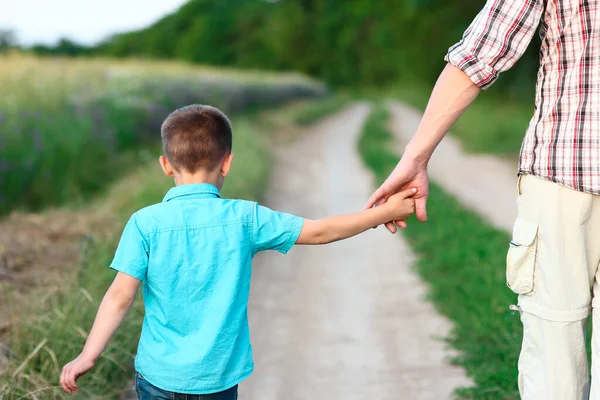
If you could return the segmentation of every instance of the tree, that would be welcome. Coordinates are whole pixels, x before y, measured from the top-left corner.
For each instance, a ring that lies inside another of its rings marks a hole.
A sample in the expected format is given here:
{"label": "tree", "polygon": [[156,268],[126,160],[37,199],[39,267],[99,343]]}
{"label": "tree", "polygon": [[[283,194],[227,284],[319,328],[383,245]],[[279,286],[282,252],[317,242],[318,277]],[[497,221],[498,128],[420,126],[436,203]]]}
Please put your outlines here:
{"label": "tree", "polygon": [[7,29],[0,29],[0,53],[3,53],[8,51],[8,50],[17,46],[16,40],[16,36],[14,32],[14,31]]}

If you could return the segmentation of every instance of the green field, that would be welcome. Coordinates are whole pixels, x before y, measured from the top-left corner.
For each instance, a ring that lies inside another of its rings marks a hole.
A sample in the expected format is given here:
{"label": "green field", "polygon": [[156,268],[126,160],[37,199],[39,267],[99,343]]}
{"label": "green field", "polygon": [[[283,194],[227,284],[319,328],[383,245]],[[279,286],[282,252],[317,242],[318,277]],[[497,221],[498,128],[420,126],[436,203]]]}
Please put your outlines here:
{"label": "green field", "polygon": [[0,214],[17,209],[37,210],[49,205],[56,205],[87,199],[108,183],[141,161],[138,152],[145,145],[159,141],[160,125],[170,110],[192,103],[210,103],[229,113],[237,113],[262,107],[280,105],[295,99],[317,97],[325,94],[326,88],[319,83],[297,74],[278,75],[266,73],[195,67],[177,63],[67,59],[42,59],[18,55],[0,56],[2,67],[0,82],[4,94],[0,100]]}

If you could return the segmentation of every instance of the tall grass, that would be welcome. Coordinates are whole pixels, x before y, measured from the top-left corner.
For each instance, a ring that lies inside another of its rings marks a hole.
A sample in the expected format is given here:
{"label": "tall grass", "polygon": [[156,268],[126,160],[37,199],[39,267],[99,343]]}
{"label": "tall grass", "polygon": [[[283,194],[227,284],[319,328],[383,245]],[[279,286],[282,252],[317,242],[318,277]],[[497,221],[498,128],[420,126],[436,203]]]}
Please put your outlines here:
{"label": "tall grass", "polygon": [[[61,366],[78,354],[90,329],[99,303],[115,274],[108,268],[122,227],[119,227],[111,239],[97,242],[92,239],[83,241],[77,276],[63,288],[45,295],[32,307],[31,314],[25,318],[15,319],[11,337],[9,366],[4,377],[0,381],[0,399],[11,400],[25,398],[50,400],[68,398],[57,385]],[[80,392],[69,398],[78,399],[118,398],[126,382],[131,381],[133,360],[143,317],[143,304],[138,297],[128,316],[91,372],[80,380]],[[223,196],[259,200],[268,181],[270,157],[264,144],[265,139],[252,120],[237,117],[233,120],[234,132],[234,151],[236,155],[231,173],[225,184]],[[119,218],[123,225],[131,213],[144,206],[160,201],[173,182],[161,175],[155,164],[143,168],[112,187],[97,203]]]}
{"label": "tall grass", "polygon": [[0,99],[0,214],[16,209],[36,209],[88,197],[138,161],[128,151],[157,140],[161,122],[172,109],[192,103],[209,103],[231,113],[268,105],[279,105],[291,99],[320,96],[326,92],[323,86],[300,75],[278,75],[253,72],[230,71],[193,67],[181,64],[99,60],[41,59],[14,54],[0,57],[0,85],[4,94]]}
{"label": "tall grass", "polygon": [[312,101],[301,104],[297,107],[290,110],[292,122],[300,126],[306,126],[315,123],[323,118],[336,113],[352,102],[356,100],[355,96],[348,94],[339,93],[335,95],[318,101]]}

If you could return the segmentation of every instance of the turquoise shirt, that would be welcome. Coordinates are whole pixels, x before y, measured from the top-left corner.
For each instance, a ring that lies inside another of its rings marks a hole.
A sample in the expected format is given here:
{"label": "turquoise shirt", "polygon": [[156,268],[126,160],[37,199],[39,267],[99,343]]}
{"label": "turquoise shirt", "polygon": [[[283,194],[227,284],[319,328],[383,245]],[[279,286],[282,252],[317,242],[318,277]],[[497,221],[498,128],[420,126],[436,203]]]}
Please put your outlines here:
{"label": "turquoise shirt", "polygon": [[125,228],[111,267],[142,281],[145,315],[135,363],[136,370],[151,384],[168,391],[192,394],[207,394],[225,390],[237,384],[251,374],[253,365],[247,314],[252,258],[257,252],[274,249],[284,254],[295,244],[302,228],[303,219],[289,214],[276,212],[249,201],[221,199],[217,188],[209,183],[175,186],[167,194],[162,203],[145,208],[133,214]]}

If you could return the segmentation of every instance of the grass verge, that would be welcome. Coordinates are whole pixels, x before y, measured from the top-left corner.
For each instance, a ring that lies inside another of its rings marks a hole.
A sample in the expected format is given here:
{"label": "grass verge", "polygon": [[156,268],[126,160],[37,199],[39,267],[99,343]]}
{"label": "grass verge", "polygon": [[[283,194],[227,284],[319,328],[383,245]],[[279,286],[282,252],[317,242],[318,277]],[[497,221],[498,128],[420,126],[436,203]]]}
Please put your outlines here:
{"label": "grass verge", "polygon": [[[111,239],[97,241],[90,237],[81,242],[81,250],[77,276],[59,289],[41,295],[24,318],[14,320],[10,338],[9,365],[0,381],[0,399],[6,400],[27,399],[62,399],[67,397],[57,385],[61,367],[79,353],[93,321],[99,303],[115,274],[108,267],[123,226],[130,214],[147,205],[161,201],[172,182],[162,175],[158,167],[154,164],[141,168],[110,188],[92,207],[106,207],[120,222]],[[80,393],[70,397],[76,399],[118,398],[126,382],[130,381],[134,354],[140,331],[143,315],[143,306],[141,299],[137,299],[128,316],[91,373],[81,379]],[[234,123],[234,149],[236,156],[231,174],[225,184],[223,195],[231,198],[260,199],[268,181],[270,155],[256,123],[248,118],[235,118]]]}
{"label": "grass verge", "polygon": [[320,100],[304,102],[290,109],[287,118],[296,125],[305,126],[315,123],[325,117],[333,114],[341,110],[351,102],[355,100],[355,98],[347,94],[336,94],[336,95]]}
{"label": "grass verge", "polygon": [[[505,285],[505,259],[509,235],[483,222],[480,217],[460,204],[432,181],[428,203],[429,222],[423,224],[411,218],[405,235],[418,257],[416,269],[429,286],[429,297],[439,312],[447,316],[455,326],[447,341],[461,353],[453,362],[465,368],[474,382],[474,388],[458,388],[455,395],[461,399],[492,399],[497,400],[518,399],[517,383],[517,361],[522,335],[522,329],[519,317],[508,310],[508,305],[516,303],[516,298]],[[380,105],[374,109],[365,126],[359,145],[360,152],[367,166],[373,170],[379,183],[383,181],[399,161],[399,157],[393,153],[393,138],[387,127],[390,114]]]}

